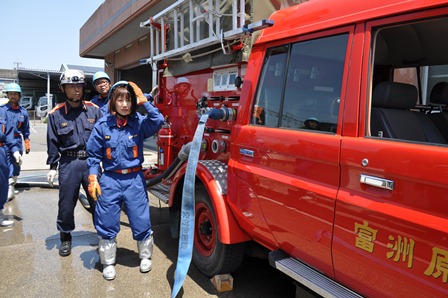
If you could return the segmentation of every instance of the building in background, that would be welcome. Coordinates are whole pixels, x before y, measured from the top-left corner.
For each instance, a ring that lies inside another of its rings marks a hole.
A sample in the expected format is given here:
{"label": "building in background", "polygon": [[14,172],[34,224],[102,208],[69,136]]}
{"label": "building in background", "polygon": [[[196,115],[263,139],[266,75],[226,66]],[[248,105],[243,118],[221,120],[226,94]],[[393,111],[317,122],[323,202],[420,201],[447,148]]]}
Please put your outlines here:
{"label": "building in background", "polygon": [[86,99],[89,99],[94,96],[96,92],[93,87],[92,82],[93,74],[98,71],[102,71],[104,68],[75,65],[62,64],[59,70],[32,69],[19,67],[13,70],[5,69],[0,69],[0,97],[6,97],[6,95],[3,91],[6,87],[7,84],[14,82],[20,84],[22,91],[22,97],[31,97],[33,102],[32,106],[35,106],[40,97],[45,96],[48,91],[48,84],[49,82],[50,95],[52,93],[57,102],[64,100],[64,96],[59,88],[59,81],[61,73],[69,69],[78,69],[83,70],[86,76],[86,88],[85,86]]}
{"label": "building in background", "polygon": [[6,93],[4,91],[9,83],[12,83],[17,81],[17,70],[4,69],[0,69],[0,98],[4,98],[6,97]]}

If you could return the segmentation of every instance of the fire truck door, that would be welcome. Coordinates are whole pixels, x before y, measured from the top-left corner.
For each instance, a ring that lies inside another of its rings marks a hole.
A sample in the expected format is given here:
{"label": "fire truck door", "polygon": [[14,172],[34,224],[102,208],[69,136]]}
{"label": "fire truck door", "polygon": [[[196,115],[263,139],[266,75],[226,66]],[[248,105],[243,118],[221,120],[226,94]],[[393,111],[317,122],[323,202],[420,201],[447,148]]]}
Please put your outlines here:
{"label": "fire truck door", "polygon": [[280,249],[323,270],[328,270],[332,267],[330,250],[335,199],[339,180],[338,156],[339,146],[339,139],[334,136],[317,136],[307,133],[280,131],[267,128],[245,126],[240,132],[238,138],[245,141],[236,145],[241,155],[234,162],[238,183],[238,189],[236,201],[243,214],[247,215],[246,220],[251,221],[259,227],[258,219],[265,219],[268,226],[268,231],[274,236],[276,243]]}
{"label": "fire truck door", "polygon": [[[434,80],[445,80],[448,60],[444,54],[442,61],[428,49],[444,50],[439,44],[440,40],[422,34],[422,40],[416,39],[417,35],[409,35],[402,32],[439,32],[446,35],[445,25],[447,20],[438,18],[417,22],[414,16],[409,16],[410,21],[379,20],[368,25],[367,30],[372,32],[372,40],[365,38],[366,48],[371,47],[376,56],[366,59],[363,69],[372,70],[371,80],[362,87],[360,104],[359,137],[343,137],[341,147],[341,186],[336,204],[336,212],[333,248],[333,256],[336,279],[370,297],[440,297],[448,295],[448,214],[447,210],[448,178],[448,146],[430,119],[431,113],[414,107],[419,99],[418,84],[404,83],[400,74],[418,73],[424,62],[429,64],[428,68],[435,64],[446,64],[442,75],[433,75]],[[382,64],[384,56],[392,57],[387,64],[396,65],[395,75],[378,82],[374,81],[381,77],[378,72],[384,73]],[[420,58],[412,68],[410,62],[402,67],[402,62],[408,53],[404,44],[419,45],[410,47],[410,51],[419,48],[417,54]],[[430,81],[421,84],[430,86]]]}
{"label": "fire truck door", "polygon": [[[338,123],[339,102],[348,38],[348,34],[339,34],[304,42],[299,42],[269,49],[264,65],[261,80],[253,109],[252,125],[243,126],[236,137],[235,147],[236,155],[233,161],[236,168],[234,172],[239,178],[239,189],[236,201],[241,210],[254,225],[258,225],[256,220],[264,218],[276,242],[276,246],[291,255],[327,273],[332,275],[331,244],[335,202],[339,181],[339,161],[340,135],[336,134]],[[330,47],[334,50],[325,53],[317,50]]]}

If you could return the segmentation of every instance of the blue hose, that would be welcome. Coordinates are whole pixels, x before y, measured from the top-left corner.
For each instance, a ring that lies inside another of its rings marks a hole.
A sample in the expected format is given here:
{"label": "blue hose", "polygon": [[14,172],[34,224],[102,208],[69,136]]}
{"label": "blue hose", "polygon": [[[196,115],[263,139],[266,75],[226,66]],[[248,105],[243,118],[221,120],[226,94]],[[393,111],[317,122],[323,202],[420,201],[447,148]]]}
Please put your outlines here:
{"label": "blue hose", "polygon": [[201,117],[193,139],[188,160],[184,182],[183,189],[181,211],[180,232],[177,265],[176,263],[175,279],[172,291],[171,297],[175,298],[179,291],[185,279],[191,262],[192,256],[194,236],[195,203],[195,181],[196,171],[201,145],[204,128],[209,116],[208,114],[203,114]]}

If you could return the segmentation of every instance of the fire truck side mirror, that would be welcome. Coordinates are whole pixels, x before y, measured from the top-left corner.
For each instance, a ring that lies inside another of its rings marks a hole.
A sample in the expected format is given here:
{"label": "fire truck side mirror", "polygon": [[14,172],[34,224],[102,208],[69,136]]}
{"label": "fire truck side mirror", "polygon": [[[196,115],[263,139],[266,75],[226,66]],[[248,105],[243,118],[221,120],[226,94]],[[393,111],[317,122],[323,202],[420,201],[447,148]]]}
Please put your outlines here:
{"label": "fire truck side mirror", "polygon": [[235,82],[234,83],[237,88],[240,88],[243,82],[243,79],[239,76],[238,75],[235,79]]}

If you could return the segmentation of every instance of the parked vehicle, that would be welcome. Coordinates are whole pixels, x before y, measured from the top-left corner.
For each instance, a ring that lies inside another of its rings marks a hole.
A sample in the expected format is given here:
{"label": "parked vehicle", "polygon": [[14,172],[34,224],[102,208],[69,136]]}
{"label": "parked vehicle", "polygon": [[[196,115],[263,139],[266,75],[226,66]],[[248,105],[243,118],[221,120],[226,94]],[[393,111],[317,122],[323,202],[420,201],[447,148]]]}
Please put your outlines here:
{"label": "parked vehicle", "polygon": [[[46,117],[48,113],[50,110],[48,96],[43,96],[39,98],[39,99],[36,106],[36,116],[39,117]],[[50,93],[50,99],[52,103],[52,107],[54,107],[56,102],[55,103],[55,98],[52,93],[51,95]]]}
{"label": "parked vehicle", "polygon": [[0,98],[0,106],[2,106],[8,103],[9,102],[8,98],[4,97],[5,98]]}
{"label": "parked vehicle", "polygon": [[31,96],[22,96],[21,101],[21,106],[27,110],[32,110],[34,106],[33,103],[33,97]]}
{"label": "parked vehicle", "polygon": [[[206,121],[195,179],[195,214],[193,262],[206,276],[236,271],[249,247],[260,247],[267,252],[272,265],[323,296],[412,297],[448,297],[448,209],[446,205],[448,189],[448,1],[390,0],[364,1],[312,0],[276,12],[260,26],[274,24],[262,31],[254,44],[247,35],[254,26],[242,24],[213,35],[221,16],[233,14],[204,4],[202,11],[191,11],[187,1],[179,1],[145,23],[152,31],[151,62],[160,92],[154,102],[167,119],[158,136],[159,163],[147,172],[149,191],[169,204],[174,234],[178,225],[187,163],[178,157],[183,147],[192,141],[198,124],[198,115],[214,112],[221,117]],[[200,23],[178,25],[188,15]],[[234,9],[236,15],[244,14],[245,5]],[[164,21],[170,19],[174,23],[167,26]]]}

